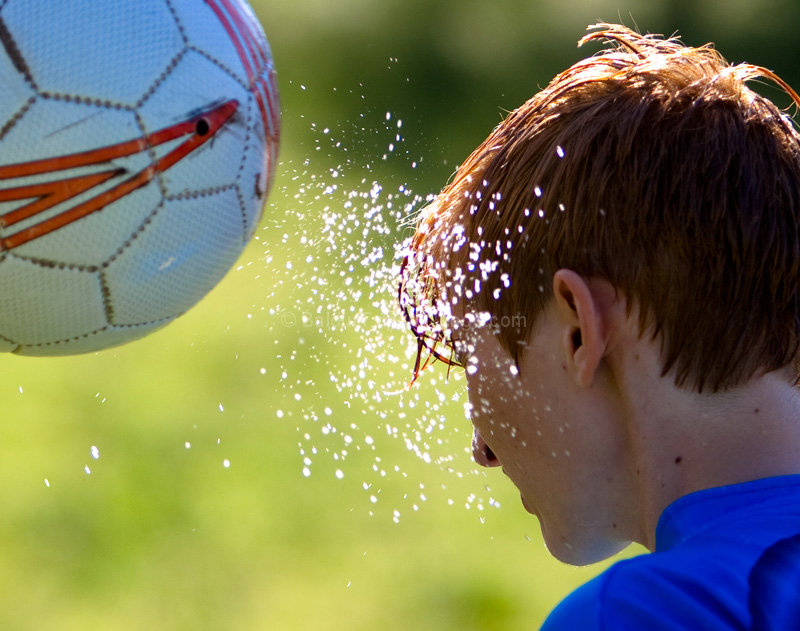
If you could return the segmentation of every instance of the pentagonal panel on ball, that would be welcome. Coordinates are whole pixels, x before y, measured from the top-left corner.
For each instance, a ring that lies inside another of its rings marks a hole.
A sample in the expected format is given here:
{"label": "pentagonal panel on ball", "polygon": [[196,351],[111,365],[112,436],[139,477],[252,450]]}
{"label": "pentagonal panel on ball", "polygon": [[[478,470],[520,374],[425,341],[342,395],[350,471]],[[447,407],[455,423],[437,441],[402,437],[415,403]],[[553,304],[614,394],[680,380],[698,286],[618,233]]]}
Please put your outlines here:
{"label": "pentagonal panel on ball", "polygon": [[202,298],[225,274],[233,264],[243,248],[241,211],[236,190],[228,190],[216,194],[187,199],[172,200],[165,203],[147,227],[104,272],[110,296],[111,322],[116,325],[140,324],[175,316],[185,311]]}
{"label": "pentagonal panel on ball", "polygon": [[[46,169],[52,175],[61,173],[70,167],[69,161],[61,158],[91,151],[141,137],[142,131],[138,125],[133,111],[108,108],[87,104],[39,97],[2,139],[0,146],[0,164],[20,163],[43,159],[58,158],[56,162],[40,169]],[[147,156],[145,151],[134,154],[147,161]],[[108,160],[114,160],[113,154]]]}
{"label": "pentagonal panel on ball", "polygon": [[165,0],[137,0],[133,2],[113,0],[8,0],[3,6],[3,21],[38,89],[43,92],[64,94],[116,103],[135,104],[155,82],[170,62],[184,48],[184,40]]}
{"label": "pentagonal panel on ball", "polygon": [[49,344],[87,334],[106,325],[106,320],[99,274],[74,269],[45,266],[9,255],[0,261],[0,335],[18,344]]}
{"label": "pentagonal panel on ball", "polygon": [[[201,113],[212,109],[229,100],[237,100],[240,104],[238,110],[203,144],[163,172],[161,176],[167,195],[177,195],[235,184],[247,131],[245,126],[247,118],[245,102],[249,93],[228,74],[197,52],[189,51],[169,74],[159,87],[138,110],[142,121],[148,134],[179,122],[192,120]],[[182,137],[173,142],[153,147],[156,159],[172,151],[187,138]]]}
{"label": "pentagonal panel on ball", "polygon": [[[0,142],[0,166],[11,168],[12,164],[28,174],[22,177],[5,177],[0,182],[0,188],[6,201],[0,202],[1,237],[8,238],[34,227],[42,231],[29,241],[8,241],[5,247],[13,247],[16,254],[32,259],[73,265],[96,266],[106,261],[126,242],[161,201],[161,193],[156,180],[125,194],[114,194],[151,165],[151,158],[146,148],[136,151],[125,147],[143,136],[133,112],[49,99],[38,98]],[[87,207],[93,210],[61,225],[59,220]],[[21,164],[42,160],[47,162],[21,169]]]}
{"label": "pentagonal panel on ball", "polygon": [[220,65],[232,71],[239,81],[249,85],[253,76],[257,75],[271,57],[271,53],[259,21],[246,4],[237,0],[209,0],[195,5],[187,3],[178,3],[175,7],[176,14],[187,37],[189,46],[200,50]]}

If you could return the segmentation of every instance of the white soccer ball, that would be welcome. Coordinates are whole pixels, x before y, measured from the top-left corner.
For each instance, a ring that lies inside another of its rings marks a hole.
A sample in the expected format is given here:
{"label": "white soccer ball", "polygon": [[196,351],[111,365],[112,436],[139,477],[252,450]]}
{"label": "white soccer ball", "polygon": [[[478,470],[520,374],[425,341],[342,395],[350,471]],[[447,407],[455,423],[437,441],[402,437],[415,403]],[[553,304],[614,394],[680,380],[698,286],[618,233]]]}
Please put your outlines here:
{"label": "white soccer ball", "polygon": [[127,342],[162,327],[199,301],[229,270],[256,229],[272,179],[280,131],[278,96],[271,51],[258,21],[244,0],[7,0],[0,5],[0,350],[32,355],[61,355],[92,351]]}

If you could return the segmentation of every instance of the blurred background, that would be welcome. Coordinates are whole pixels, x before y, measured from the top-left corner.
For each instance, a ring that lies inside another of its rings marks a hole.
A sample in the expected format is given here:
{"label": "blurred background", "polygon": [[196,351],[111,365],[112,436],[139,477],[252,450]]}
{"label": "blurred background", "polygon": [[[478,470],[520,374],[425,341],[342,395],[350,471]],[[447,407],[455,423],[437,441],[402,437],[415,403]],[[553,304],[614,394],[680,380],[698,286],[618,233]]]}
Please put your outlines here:
{"label": "blurred background", "polygon": [[563,68],[596,49],[575,49],[588,23],[618,20],[647,32],[679,33],[689,45],[713,41],[729,59],[766,65],[796,87],[800,85],[795,27],[800,21],[800,5],[792,0],[642,0],[630,2],[542,0],[254,0],[276,60],[283,107],[283,142],[276,180],[257,236],[228,277],[193,310],[157,334],[118,349],[72,358],[0,357],[0,628],[11,630],[135,629],[250,630],[507,630],[536,628],[559,599],[606,566],[575,569],[549,558],[536,521],[520,507],[517,493],[498,471],[479,472],[470,458],[464,377],[436,365],[408,390],[413,348],[392,303],[397,244],[409,235],[408,220],[502,118]]}

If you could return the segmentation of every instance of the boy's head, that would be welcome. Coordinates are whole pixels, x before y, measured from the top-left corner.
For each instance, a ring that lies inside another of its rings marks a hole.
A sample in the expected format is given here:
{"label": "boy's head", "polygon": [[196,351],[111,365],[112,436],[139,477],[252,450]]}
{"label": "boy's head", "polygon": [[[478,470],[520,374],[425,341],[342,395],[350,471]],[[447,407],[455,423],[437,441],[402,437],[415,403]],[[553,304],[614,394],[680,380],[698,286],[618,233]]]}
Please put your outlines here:
{"label": "boy's head", "polygon": [[717,391],[731,388],[758,374],[791,364],[800,340],[800,134],[772,102],[750,90],[744,83],[761,76],[774,80],[800,105],[800,98],[771,71],[746,64],[731,66],[709,45],[692,49],[672,40],[640,35],[622,26],[601,24],[581,41],[606,40],[614,46],[575,64],[503,121],[458,169],[452,181],[421,215],[404,268],[399,300],[421,344],[419,351],[452,361],[465,326],[492,324],[505,350],[517,363],[538,317],[552,300],[553,274],[565,267],[584,277],[604,279],[637,308],[640,329],[660,341],[663,373],[689,389]]}

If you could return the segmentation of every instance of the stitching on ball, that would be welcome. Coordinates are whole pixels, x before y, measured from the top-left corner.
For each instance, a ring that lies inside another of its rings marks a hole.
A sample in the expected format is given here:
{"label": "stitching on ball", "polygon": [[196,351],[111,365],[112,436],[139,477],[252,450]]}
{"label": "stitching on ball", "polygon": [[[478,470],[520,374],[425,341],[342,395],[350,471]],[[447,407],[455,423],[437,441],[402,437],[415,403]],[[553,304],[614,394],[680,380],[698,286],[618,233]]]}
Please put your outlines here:
{"label": "stitching on ball", "polygon": [[37,96],[33,95],[28,100],[6,123],[0,130],[0,140],[2,140],[7,134],[25,114],[30,108],[36,100]]}
{"label": "stitching on ball", "polygon": [[169,76],[174,70],[186,54],[189,48],[185,46],[180,52],[176,54],[167,66],[165,70],[157,77],[153,83],[135,105],[136,108],[141,108],[146,102],[155,92],[158,88]]}

